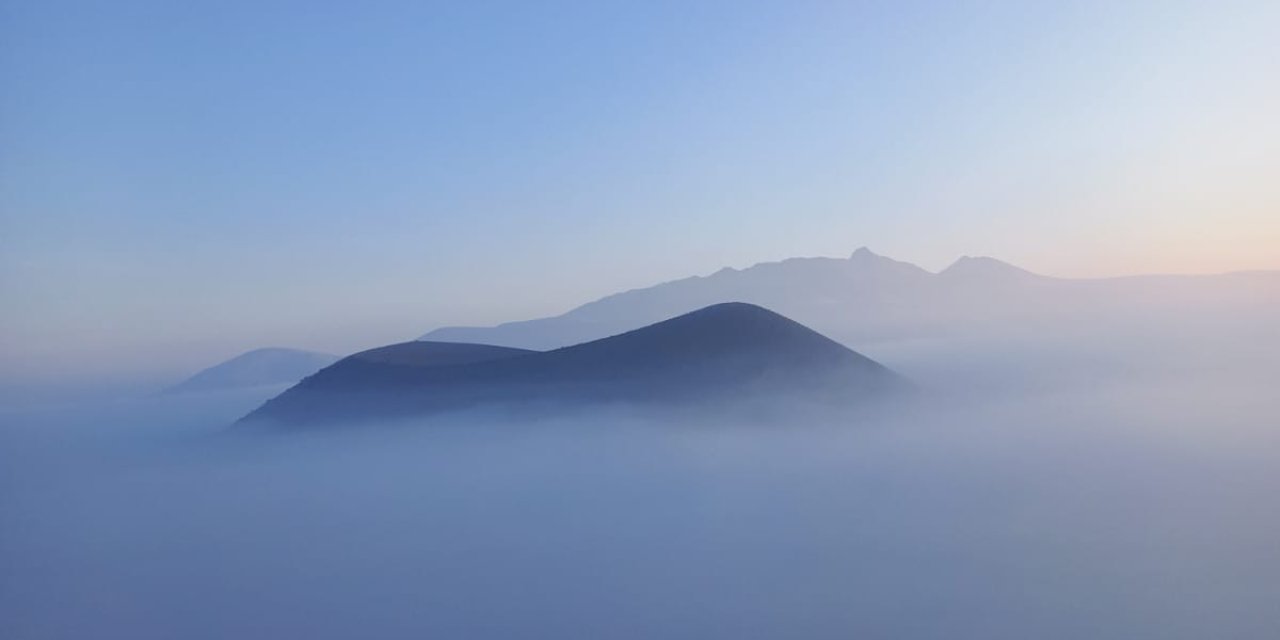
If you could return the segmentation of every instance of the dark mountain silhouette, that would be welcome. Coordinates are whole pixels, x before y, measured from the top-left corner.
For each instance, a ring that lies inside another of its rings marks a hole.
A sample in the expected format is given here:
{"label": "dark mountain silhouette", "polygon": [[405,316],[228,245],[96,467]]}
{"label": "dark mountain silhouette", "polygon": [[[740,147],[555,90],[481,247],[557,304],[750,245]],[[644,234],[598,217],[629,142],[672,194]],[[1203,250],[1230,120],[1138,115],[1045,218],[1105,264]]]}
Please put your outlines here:
{"label": "dark mountain silhouette", "polygon": [[418,375],[420,371],[437,368],[446,368],[490,361],[536,353],[529,350],[478,344],[415,341],[375,348],[349,356],[305,379],[292,389],[325,390],[378,390],[395,388]]}
{"label": "dark mountain silhouette", "polygon": [[347,367],[357,363],[367,363],[421,367],[431,367],[487,361],[534,352],[524,349],[478,344],[420,341],[413,341],[375,348],[358,353],[344,359]]}
{"label": "dark mountain silhouette", "polygon": [[[785,397],[846,401],[864,400],[906,386],[898,376],[881,365],[800,324],[756,305],[724,302],[619,335],[545,352],[530,352],[483,345],[422,342],[388,347],[348,358],[299,383],[245,418],[295,424],[421,415],[486,406],[558,408],[614,403],[647,406],[690,406]],[[449,346],[477,358],[429,355]],[[397,352],[420,348],[421,359],[405,363]]]}
{"label": "dark mountain silhouette", "polygon": [[337,361],[340,357],[330,354],[283,348],[262,348],[247,352],[201,371],[181,383],[165,389],[162,393],[171,394],[226,390],[262,386],[294,383]]}

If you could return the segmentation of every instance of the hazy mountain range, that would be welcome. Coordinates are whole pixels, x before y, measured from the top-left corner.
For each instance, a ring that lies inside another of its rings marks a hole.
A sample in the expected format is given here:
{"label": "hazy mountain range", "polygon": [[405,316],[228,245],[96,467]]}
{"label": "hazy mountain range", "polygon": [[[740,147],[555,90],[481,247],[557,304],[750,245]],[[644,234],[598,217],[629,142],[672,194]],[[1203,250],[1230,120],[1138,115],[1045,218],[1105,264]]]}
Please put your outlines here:
{"label": "hazy mountain range", "polygon": [[1154,275],[1095,279],[1070,279],[1042,276],[991,258],[964,257],[936,274],[912,264],[881,256],[861,247],[847,258],[797,258],[760,264],[741,270],[726,268],[707,276],[696,276],[608,296],[554,317],[507,323],[493,327],[444,327],[425,334],[423,340],[482,343],[533,349],[549,349],[612,335],[633,327],[707,305],[733,300],[762,305],[854,347],[901,340],[1021,332],[1046,338],[1058,331],[1142,329],[1146,325],[1193,321],[1208,314],[1230,319],[1274,319],[1280,294],[1280,272],[1246,272],[1201,276]]}
{"label": "hazy mountain range", "polygon": [[351,356],[309,377],[246,417],[245,421],[303,424],[419,416],[474,408],[497,407],[525,414],[606,405],[695,408],[768,403],[797,399],[843,404],[858,403],[907,386],[905,382],[885,367],[797,323],[761,307],[742,303],[721,303],[611,337],[544,352],[477,344],[416,342],[388,346]]}
{"label": "hazy mountain range", "polygon": [[[847,258],[796,258],[715,272],[610,295],[553,317],[511,322],[492,327],[443,327],[421,336],[423,341],[490,345],[542,351],[602,339],[720,302],[739,301],[764,306],[859,350],[868,348],[899,363],[924,357],[936,362],[939,350],[959,342],[976,339],[1004,345],[1019,340],[1044,348],[1069,335],[1074,352],[1091,341],[1123,342],[1139,350],[1147,338],[1160,333],[1160,343],[1194,333],[1198,341],[1185,347],[1210,351],[1218,347],[1204,340],[1215,335],[1268,333],[1267,326],[1280,326],[1280,271],[1261,271],[1206,275],[1153,275],[1090,279],[1068,279],[1039,275],[989,257],[964,257],[937,273],[860,248]],[[288,349],[258,349],[203,371],[169,391],[200,391],[296,382],[337,361],[339,356]],[[411,346],[392,346],[362,353],[362,358],[402,356],[413,351]],[[923,357],[902,353],[902,346],[929,343]]]}

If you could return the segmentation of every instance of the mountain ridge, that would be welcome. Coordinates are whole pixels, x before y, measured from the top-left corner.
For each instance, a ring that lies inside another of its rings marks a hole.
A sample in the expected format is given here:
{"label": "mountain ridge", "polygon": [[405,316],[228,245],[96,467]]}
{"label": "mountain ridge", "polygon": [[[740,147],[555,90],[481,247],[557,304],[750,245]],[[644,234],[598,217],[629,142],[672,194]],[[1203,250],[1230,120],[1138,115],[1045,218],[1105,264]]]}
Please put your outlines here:
{"label": "mountain ridge", "polygon": [[[783,396],[824,397],[850,401],[905,387],[905,381],[882,365],[801,324],[759,306],[744,303],[720,303],[605,338],[543,352],[508,349],[490,359],[433,366],[413,366],[366,362],[352,356],[306,379],[245,417],[242,422],[268,421],[298,424],[435,414],[483,406],[570,407],[622,404],[633,406],[697,406]],[[467,345],[468,349],[493,346]]]}
{"label": "mountain ridge", "polygon": [[[820,257],[764,262],[742,269],[726,267],[705,276],[693,276],[615,293],[584,303],[557,315],[485,326],[444,326],[426,333],[420,339],[480,343],[545,350],[612,335],[640,322],[653,322],[685,310],[733,300],[765,306],[841,341],[862,346],[951,335],[969,335],[1041,325],[1104,326],[1106,317],[1126,321],[1135,313],[1149,315],[1154,321],[1185,308],[1223,300],[1212,284],[1223,281],[1225,289],[1239,290],[1230,305],[1250,298],[1242,279],[1280,279],[1280,272],[1233,273],[1216,276],[1136,276],[1072,279],[1041,275],[1003,261],[983,256],[963,256],[938,273],[861,248],[844,258]],[[1174,280],[1191,284],[1182,294],[1170,292],[1149,309],[1136,306],[1152,301],[1152,289]]]}

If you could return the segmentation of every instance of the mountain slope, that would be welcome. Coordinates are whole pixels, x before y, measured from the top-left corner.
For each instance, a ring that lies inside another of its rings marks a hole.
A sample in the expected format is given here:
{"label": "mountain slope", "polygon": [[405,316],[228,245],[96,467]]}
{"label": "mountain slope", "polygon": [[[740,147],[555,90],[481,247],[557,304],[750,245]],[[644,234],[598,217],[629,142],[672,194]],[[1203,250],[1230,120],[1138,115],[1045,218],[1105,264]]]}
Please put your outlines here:
{"label": "mountain slope", "polygon": [[201,371],[182,382],[163,391],[168,394],[203,392],[293,383],[337,361],[339,357],[331,354],[284,348],[262,348],[247,352]]}
{"label": "mountain slope", "polygon": [[381,390],[394,388],[430,369],[455,367],[537,353],[529,350],[478,344],[416,341],[375,348],[349,356],[301,381],[294,389],[355,391],[368,389]]}
{"label": "mountain slope", "polygon": [[421,415],[485,406],[560,408],[611,403],[638,405],[695,405],[782,396],[851,400],[880,395],[905,384],[883,366],[791,320],[755,305],[726,302],[611,337],[546,352],[519,352],[498,359],[436,366],[359,365],[340,363],[298,384],[245,418],[250,421],[263,420],[294,424]]}

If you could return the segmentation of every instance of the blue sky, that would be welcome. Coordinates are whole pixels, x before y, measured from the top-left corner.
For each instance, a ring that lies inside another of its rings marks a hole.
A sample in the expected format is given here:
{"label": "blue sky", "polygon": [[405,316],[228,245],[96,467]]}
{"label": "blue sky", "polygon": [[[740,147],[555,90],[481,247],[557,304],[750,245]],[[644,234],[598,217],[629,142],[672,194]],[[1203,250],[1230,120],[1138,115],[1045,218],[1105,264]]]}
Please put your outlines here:
{"label": "blue sky", "polygon": [[495,322],[553,313],[619,289],[795,255],[843,255],[860,246],[936,269],[963,254],[987,254],[1058,276],[1280,268],[1280,128],[1280,4],[1269,2],[912,3],[908,2],[459,2],[0,2],[0,304],[4,309],[0,355],[7,376],[181,369],[268,344],[346,351],[414,336],[441,324]]}

